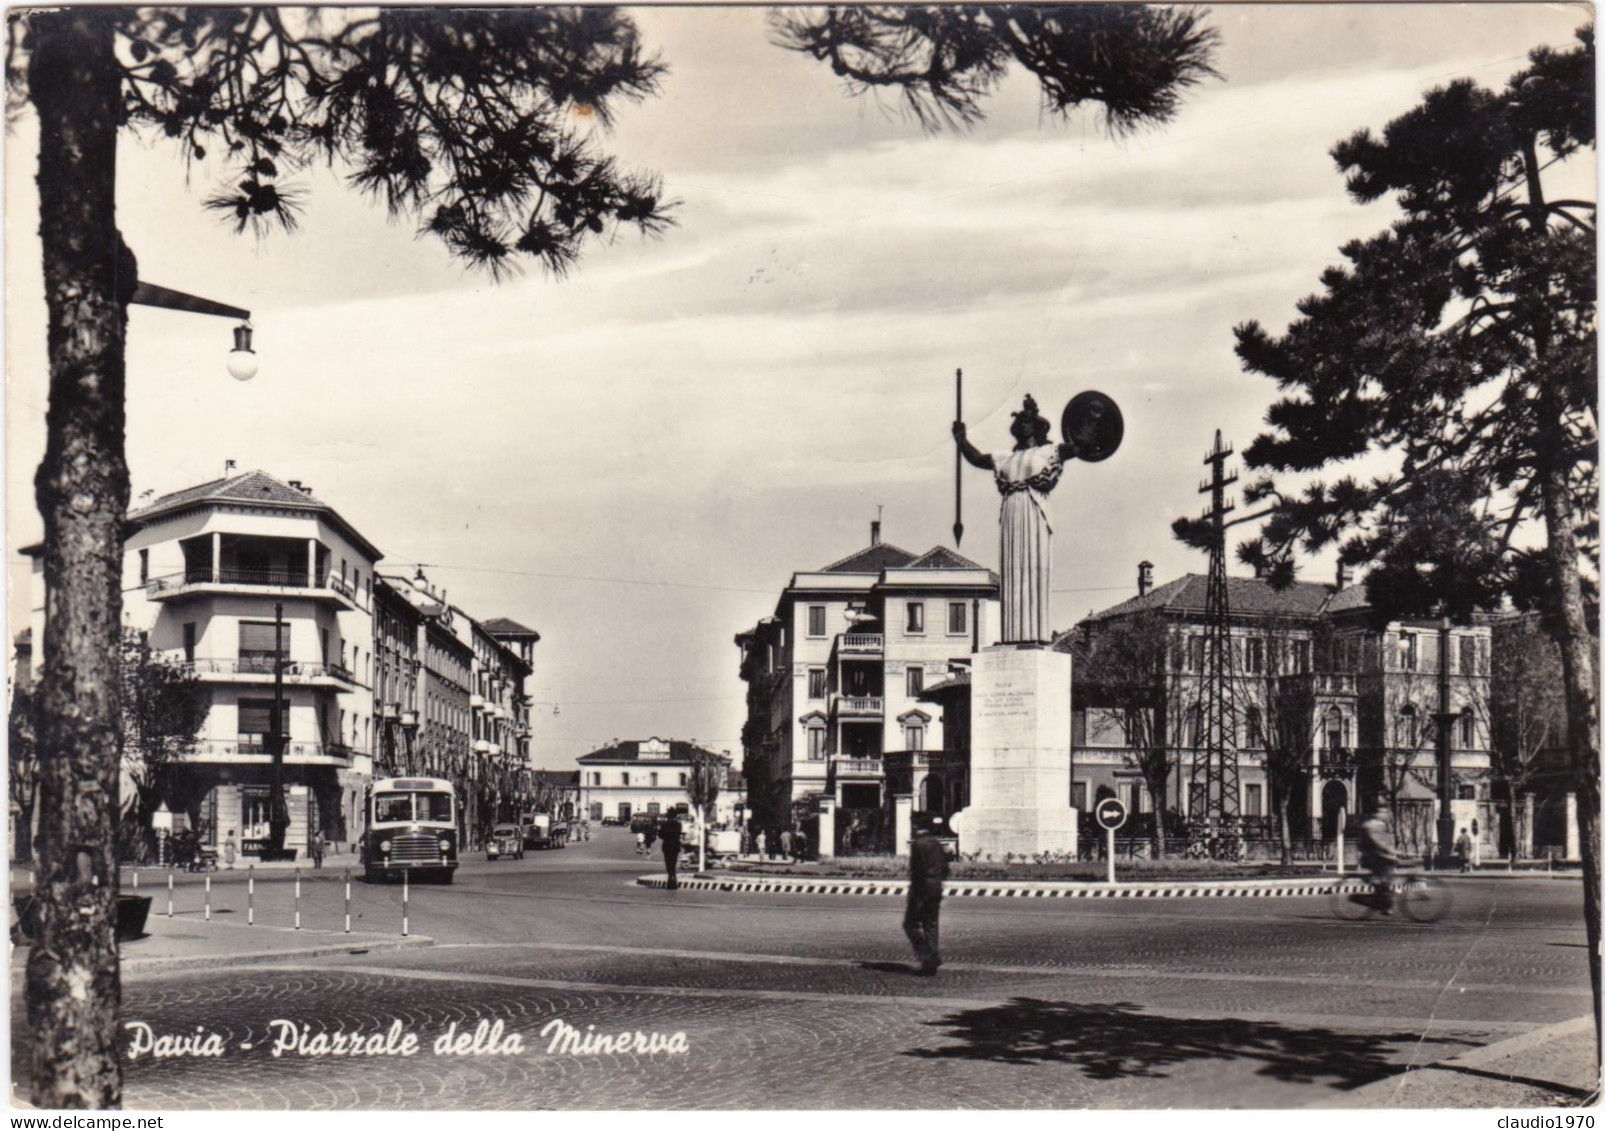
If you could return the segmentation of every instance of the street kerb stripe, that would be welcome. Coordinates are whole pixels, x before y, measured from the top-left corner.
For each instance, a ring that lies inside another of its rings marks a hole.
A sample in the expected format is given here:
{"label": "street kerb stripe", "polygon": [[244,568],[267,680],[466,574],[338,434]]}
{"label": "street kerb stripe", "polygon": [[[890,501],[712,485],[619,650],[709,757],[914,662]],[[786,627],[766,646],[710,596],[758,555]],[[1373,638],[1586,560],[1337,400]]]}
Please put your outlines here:
{"label": "street kerb stripe", "polygon": [[[1014,882],[987,882],[948,886],[943,894],[950,897],[981,898],[1013,897],[1034,898],[1236,898],[1303,897],[1325,895],[1335,891],[1362,892],[1370,889],[1368,883],[1342,878],[1334,882],[1269,884],[1253,881],[1162,887],[1134,884],[1093,884],[1046,883],[1030,886]],[[739,893],[898,896],[907,894],[907,882],[897,880],[846,882],[818,879],[790,879],[759,877],[738,879],[689,877],[679,880],[677,885],[686,889]],[[637,885],[659,889],[667,888],[666,875],[638,876]]]}

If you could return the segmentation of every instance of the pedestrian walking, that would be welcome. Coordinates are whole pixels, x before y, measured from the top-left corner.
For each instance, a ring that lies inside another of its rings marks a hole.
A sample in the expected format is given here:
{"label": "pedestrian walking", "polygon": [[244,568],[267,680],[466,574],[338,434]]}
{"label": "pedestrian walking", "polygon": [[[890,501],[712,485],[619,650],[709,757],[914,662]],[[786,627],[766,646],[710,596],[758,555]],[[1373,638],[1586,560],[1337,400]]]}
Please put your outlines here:
{"label": "pedestrian walking", "polygon": [[781,859],[790,859],[792,855],[792,846],[793,836],[790,828],[782,830],[779,837]]}
{"label": "pedestrian walking", "polygon": [[793,858],[795,862],[800,863],[806,859],[808,841],[808,837],[805,831],[799,829],[793,835]]}
{"label": "pedestrian walking", "polygon": [[311,852],[314,870],[323,868],[325,852],[325,843],[320,831],[314,831],[311,840]]}
{"label": "pedestrian walking", "polygon": [[757,855],[760,861],[767,855],[767,831],[760,829],[756,835],[756,843]]}
{"label": "pedestrian walking", "polygon": [[666,868],[668,889],[673,890],[678,888],[677,873],[678,859],[681,849],[683,830],[681,825],[672,812],[663,823],[660,831],[663,855]]}
{"label": "pedestrian walking", "polygon": [[1460,860],[1460,869],[1463,874],[1471,871],[1474,846],[1471,837],[1466,830],[1462,829],[1455,845],[1455,850]]}
{"label": "pedestrian walking", "polygon": [[225,842],[223,852],[225,863],[227,870],[232,870],[236,859],[237,849],[234,832],[231,828],[228,832]]}
{"label": "pedestrian walking", "polygon": [[910,851],[910,877],[903,927],[919,962],[918,974],[933,977],[942,963],[939,948],[939,919],[944,880],[948,873],[948,862],[945,850],[935,834],[936,828],[946,826],[942,818],[932,817],[930,823],[917,829]]}
{"label": "pedestrian walking", "polygon": [[647,854],[649,855],[657,838],[658,832],[656,825],[649,825],[645,831],[645,846]]}
{"label": "pedestrian walking", "polygon": [[646,835],[644,831],[636,832],[636,855],[645,855],[647,850],[646,847]]}

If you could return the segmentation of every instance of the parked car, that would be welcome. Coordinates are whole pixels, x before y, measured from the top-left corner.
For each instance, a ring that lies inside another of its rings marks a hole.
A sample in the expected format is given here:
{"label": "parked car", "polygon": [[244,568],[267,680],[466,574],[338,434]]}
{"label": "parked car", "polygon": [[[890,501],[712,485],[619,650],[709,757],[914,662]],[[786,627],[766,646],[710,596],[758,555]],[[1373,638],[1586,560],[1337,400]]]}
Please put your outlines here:
{"label": "parked car", "polygon": [[487,843],[487,859],[494,860],[505,856],[521,860],[524,855],[524,845],[519,826],[515,824],[500,824],[495,826]]}
{"label": "parked car", "polygon": [[613,826],[622,826],[624,823],[622,819],[616,816],[604,816],[599,823],[604,827]]}

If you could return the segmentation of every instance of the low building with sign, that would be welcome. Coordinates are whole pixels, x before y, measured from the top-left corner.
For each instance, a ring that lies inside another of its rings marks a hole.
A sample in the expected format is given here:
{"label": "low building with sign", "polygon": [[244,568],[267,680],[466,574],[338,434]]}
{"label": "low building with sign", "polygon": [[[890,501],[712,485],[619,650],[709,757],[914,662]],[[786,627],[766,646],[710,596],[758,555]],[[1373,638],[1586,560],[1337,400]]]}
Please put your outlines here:
{"label": "low building with sign", "polygon": [[[718,762],[723,782],[729,782],[729,754],[710,751],[685,741],[652,737],[645,740],[617,741],[579,757],[580,776],[579,789],[580,813],[594,823],[606,820],[628,823],[634,816],[689,812],[692,806],[688,788],[696,760],[710,757]],[[716,810],[722,808],[716,800]]]}

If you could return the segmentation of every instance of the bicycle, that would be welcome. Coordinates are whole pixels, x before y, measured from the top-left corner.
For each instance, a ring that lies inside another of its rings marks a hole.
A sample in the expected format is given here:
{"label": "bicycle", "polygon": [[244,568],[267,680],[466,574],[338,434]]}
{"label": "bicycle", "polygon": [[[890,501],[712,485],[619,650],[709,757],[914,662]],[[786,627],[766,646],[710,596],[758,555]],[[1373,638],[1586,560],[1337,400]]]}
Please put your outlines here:
{"label": "bicycle", "polygon": [[[1429,875],[1412,873],[1395,875],[1391,882],[1394,910],[1413,922],[1426,923],[1434,922],[1449,912],[1453,904],[1451,889],[1445,882]],[[1330,904],[1335,917],[1353,921],[1370,919],[1381,914],[1380,894],[1383,883],[1369,877],[1362,877],[1371,890],[1359,892],[1353,890],[1353,881],[1342,880],[1335,884],[1329,894]]]}

